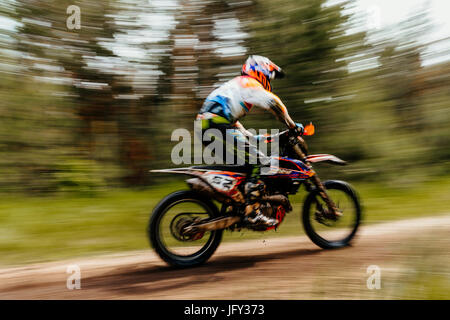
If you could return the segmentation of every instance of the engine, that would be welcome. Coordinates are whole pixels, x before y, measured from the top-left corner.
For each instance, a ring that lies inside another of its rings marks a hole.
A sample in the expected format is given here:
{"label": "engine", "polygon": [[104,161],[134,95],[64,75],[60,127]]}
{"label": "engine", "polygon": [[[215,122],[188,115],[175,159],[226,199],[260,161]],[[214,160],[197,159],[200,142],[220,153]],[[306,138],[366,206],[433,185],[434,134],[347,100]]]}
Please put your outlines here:
{"label": "engine", "polygon": [[[267,216],[272,218],[276,218],[279,222],[279,224],[283,221],[286,214],[286,210],[282,204],[278,203],[272,203],[267,201],[265,202],[261,202],[260,205],[260,209],[262,213],[263,214]],[[275,228],[277,226],[269,228],[267,230]]]}

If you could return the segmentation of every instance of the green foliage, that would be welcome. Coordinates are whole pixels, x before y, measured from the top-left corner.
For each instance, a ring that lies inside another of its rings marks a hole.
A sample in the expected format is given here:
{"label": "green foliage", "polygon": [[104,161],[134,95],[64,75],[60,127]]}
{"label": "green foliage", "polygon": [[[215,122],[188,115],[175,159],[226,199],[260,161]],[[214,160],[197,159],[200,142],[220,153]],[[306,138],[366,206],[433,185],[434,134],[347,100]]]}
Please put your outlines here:
{"label": "green foliage", "polygon": [[[315,122],[317,135],[308,138],[311,153],[334,153],[350,162],[351,166],[338,171],[324,168],[323,174],[340,176],[345,179],[371,181],[385,179],[397,183],[424,181],[431,175],[449,174],[449,63],[432,66],[423,66],[426,43],[422,40],[431,27],[424,10],[399,23],[398,27],[373,33],[359,32],[362,22],[349,14],[352,1],[329,2],[324,0],[258,0],[247,2],[217,0],[211,1],[181,2],[174,6],[161,2],[109,0],[99,1],[76,1],[81,8],[82,30],[68,30],[66,26],[66,9],[73,1],[59,1],[6,1],[0,13],[14,23],[13,29],[0,29],[0,137],[1,167],[0,192],[84,192],[104,187],[145,186],[161,182],[165,177],[147,174],[149,169],[171,166],[170,153],[175,142],[169,142],[172,130],[178,128],[193,129],[193,120],[206,95],[221,83],[239,74],[240,67],[248,54],[266,55],[287,71],[287,78],[273,82],[275,92],[285,102],[292,117],[299,122]],[[243,122],[247,128],[272,128],[281,126],[271,115],[254,109]]]}
{"label": "green foliage", "polygon": [[106,187],[106,181],[102,177],[101,173],[102,169],[99,164],[89,160],[65,160],[59,162],[56,168],[54,175],[56,186],[56,191],[65,192],[75,191],[87,194],[91,194],[94,192]]}

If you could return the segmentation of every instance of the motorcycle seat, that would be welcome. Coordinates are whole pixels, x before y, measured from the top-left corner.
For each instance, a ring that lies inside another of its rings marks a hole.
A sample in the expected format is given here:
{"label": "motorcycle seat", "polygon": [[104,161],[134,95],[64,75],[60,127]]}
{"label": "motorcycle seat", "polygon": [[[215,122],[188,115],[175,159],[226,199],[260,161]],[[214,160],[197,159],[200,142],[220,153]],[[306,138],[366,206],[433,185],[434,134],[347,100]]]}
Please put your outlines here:
{"label": "motorcycle seat", "polygon": [[190,167],[194,169],[212,170],[223,171],[227,171],[239,173],[243,173],[247,174],[251,172],[252,166],[248,165],[206,165],[202,166],[196,166]]}

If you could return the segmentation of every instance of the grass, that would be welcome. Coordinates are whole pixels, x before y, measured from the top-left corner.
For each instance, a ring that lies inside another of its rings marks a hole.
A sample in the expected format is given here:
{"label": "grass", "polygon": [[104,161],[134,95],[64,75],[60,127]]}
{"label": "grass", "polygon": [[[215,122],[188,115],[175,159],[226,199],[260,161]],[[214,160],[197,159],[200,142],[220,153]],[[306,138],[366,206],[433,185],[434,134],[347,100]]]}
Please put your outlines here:
{"label": "grass", "polygon": [[[102,193],[92,197],[59,196],[52,198],[45,198],[18,196],[2,196],[0,203],[0,265],[17,265],[83,256],[149,248],[146,236],[146,229],[150,212],[160,199],[169,193],[187,187],[180,178],[180,182],[172,183],[143,190],[119,190]],[[364,207],[365,224],[414,217],[435,215],[448,213],[450,178],[442,179],[406,187],[390,186],[379,184],[355,183]],[[291,198],[294,209],[286,218],[278,231],[259,233],[248,231],[241,233],[225,232],[225,241],[234,241],[242,239],[265,239],[269,237],[297,235],[303,232],[300,220],[301,205],[306,193],[302,192]]]}

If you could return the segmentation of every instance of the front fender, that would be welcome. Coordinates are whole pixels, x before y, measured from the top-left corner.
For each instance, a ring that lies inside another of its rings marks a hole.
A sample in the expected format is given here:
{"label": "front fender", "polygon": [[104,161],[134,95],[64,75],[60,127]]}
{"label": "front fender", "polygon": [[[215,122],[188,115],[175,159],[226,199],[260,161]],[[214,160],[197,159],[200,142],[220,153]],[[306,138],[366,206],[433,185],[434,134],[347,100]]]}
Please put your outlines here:
{"label": "front fender", "polygon": [[308,162],[314,163],[321,162],[326,162],[337,165],[345,165],[348,163],[347,162],[333,155],[327,154],[316,154],[314,155],[310,155],[306,157]]}

